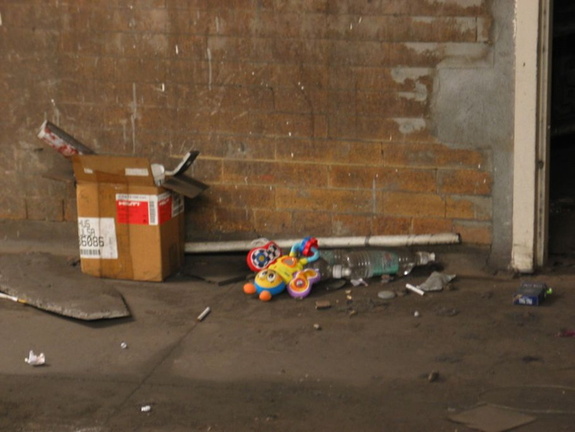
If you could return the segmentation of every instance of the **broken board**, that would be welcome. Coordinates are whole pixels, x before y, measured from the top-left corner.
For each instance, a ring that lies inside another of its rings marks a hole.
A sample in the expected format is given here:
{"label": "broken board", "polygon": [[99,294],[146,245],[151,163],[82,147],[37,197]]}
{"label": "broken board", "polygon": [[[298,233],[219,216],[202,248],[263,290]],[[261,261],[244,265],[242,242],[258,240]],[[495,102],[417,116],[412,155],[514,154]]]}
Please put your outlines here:
{"label": "broken board", "polygon": [[45,253],[28,253],[26,254],[6,254],[0,255],[0,291],[18,299],[18,301],[40,309],[64,316],[89,321],[94,320],[126,317],[130,316],[129,310],[121,294],[107,284],[101,279],[91,277],[81,273],[80,268],[64,257]]}

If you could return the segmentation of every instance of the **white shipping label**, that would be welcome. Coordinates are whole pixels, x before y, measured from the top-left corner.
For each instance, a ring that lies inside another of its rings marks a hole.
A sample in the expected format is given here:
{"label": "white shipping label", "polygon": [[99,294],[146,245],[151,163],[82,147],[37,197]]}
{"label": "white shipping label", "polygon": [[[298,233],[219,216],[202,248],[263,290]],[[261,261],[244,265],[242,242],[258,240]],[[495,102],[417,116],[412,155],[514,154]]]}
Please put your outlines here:
{"label": "white shipping label", "polygon": [[132,176],[145,177],[149,176],[149,170],[145,168],[125,168],[125,176]]}
{"label": "white shipping label", "polygon": [[114,218],[102,218],[80,217],[78,219],[79,246],[81,258],[101,259],[118,259],[118,254],[117,241]]}

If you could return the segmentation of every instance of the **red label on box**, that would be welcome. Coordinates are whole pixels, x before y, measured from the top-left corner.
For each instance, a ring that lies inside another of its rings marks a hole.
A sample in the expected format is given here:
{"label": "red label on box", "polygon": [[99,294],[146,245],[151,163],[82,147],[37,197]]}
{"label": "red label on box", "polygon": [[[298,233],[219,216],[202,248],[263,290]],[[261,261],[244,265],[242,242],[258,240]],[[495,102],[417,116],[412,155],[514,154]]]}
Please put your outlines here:
{"label": "red label on box", "polygon": [[116,200],[117,222],[123,224],[159,225],[168,221],[173,217],[172,204],[173,199],[171,193],[167,192],[159,195],[116,194]]}
{"label": "red label on box", "polygon": [[130,199],[129,196],[124,199],[116,199],[117,222],[123,224],[139,224],[148,225],[150,221],[149,212],[149,201],[143,200]]}

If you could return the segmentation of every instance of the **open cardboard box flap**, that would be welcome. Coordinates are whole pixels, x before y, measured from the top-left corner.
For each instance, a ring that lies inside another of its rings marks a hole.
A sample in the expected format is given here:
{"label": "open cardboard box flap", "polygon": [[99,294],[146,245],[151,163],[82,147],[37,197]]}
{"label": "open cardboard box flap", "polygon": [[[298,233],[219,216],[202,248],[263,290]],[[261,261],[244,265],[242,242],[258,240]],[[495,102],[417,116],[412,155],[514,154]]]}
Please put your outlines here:
{"label": "open cardboard box flap", "polygon": [[[72,155],[74,173],[77,181],[84,182],[125,183],[136,186],[156,186],[150,163],[147,158],[126,156],[94,155]],[[167,176],[160,186],[190,198],[194,198],[209,187],[200,181],[183,175],[197,156],[197,152],[190,152],[184,158],[172,176]]]}

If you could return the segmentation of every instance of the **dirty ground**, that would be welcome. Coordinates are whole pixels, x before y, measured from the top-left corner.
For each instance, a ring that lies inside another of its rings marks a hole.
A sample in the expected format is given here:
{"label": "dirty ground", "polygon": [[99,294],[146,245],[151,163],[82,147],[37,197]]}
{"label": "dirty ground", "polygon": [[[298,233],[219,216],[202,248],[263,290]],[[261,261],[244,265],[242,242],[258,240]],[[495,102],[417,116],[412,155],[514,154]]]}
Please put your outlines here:
{"label": "dirty ground", "polygon": [[[422,296],[402,290],[407,282],[418,286],[432,270],[423,268],[411,275],[385,284],[376,278],[366,286],[328,291],[319,287],[301,302],[283,294],[267,304],[243,294],[238,276],[245,272],[244,254],[188,256],[188,265],[182,273],[163,283],[104,281],[122,294],[132,316],[86,322],[6,300],[0,300],[0,430],[17,432],[210,431],[436,431],[505,430],[506,414],[521,415],[528,420],[513,430],[524,432],[573,430],[575,412],[575,338],[562,331],[575,329],[575,273],[567,261],[554,261],[554,266],[534,276],[516,277],[504,272],[494,274],[484,269],[486,251],[461,245],[424,248],[436,252],[445,271],[458,275],[447,290]],[[0,258],[17,254],[23,259],[33,251],[69,257],[76,255],[74,225],[4,222],[0,224]],[[554,291],[540,307],[512,306],[512,295],[523,280],[546,282]],[[497,411],[497,415],[489,414],[491,424],[457,423],[452,420],[486,406]],[[46,365],[34,367],[24,361],[30,350],[46,355]],[[397,291],[402,295],[385,301],[377,296],[381,290]],[[30,270],[30,276],[39,281],[47,277],[41,268]],[[195,319],[208,305],[212,310],[200,323]],[[316,301],[329,301],[331,308],[316,310]],[[83,284],[74,279],[72,289],[83,290]]]}

